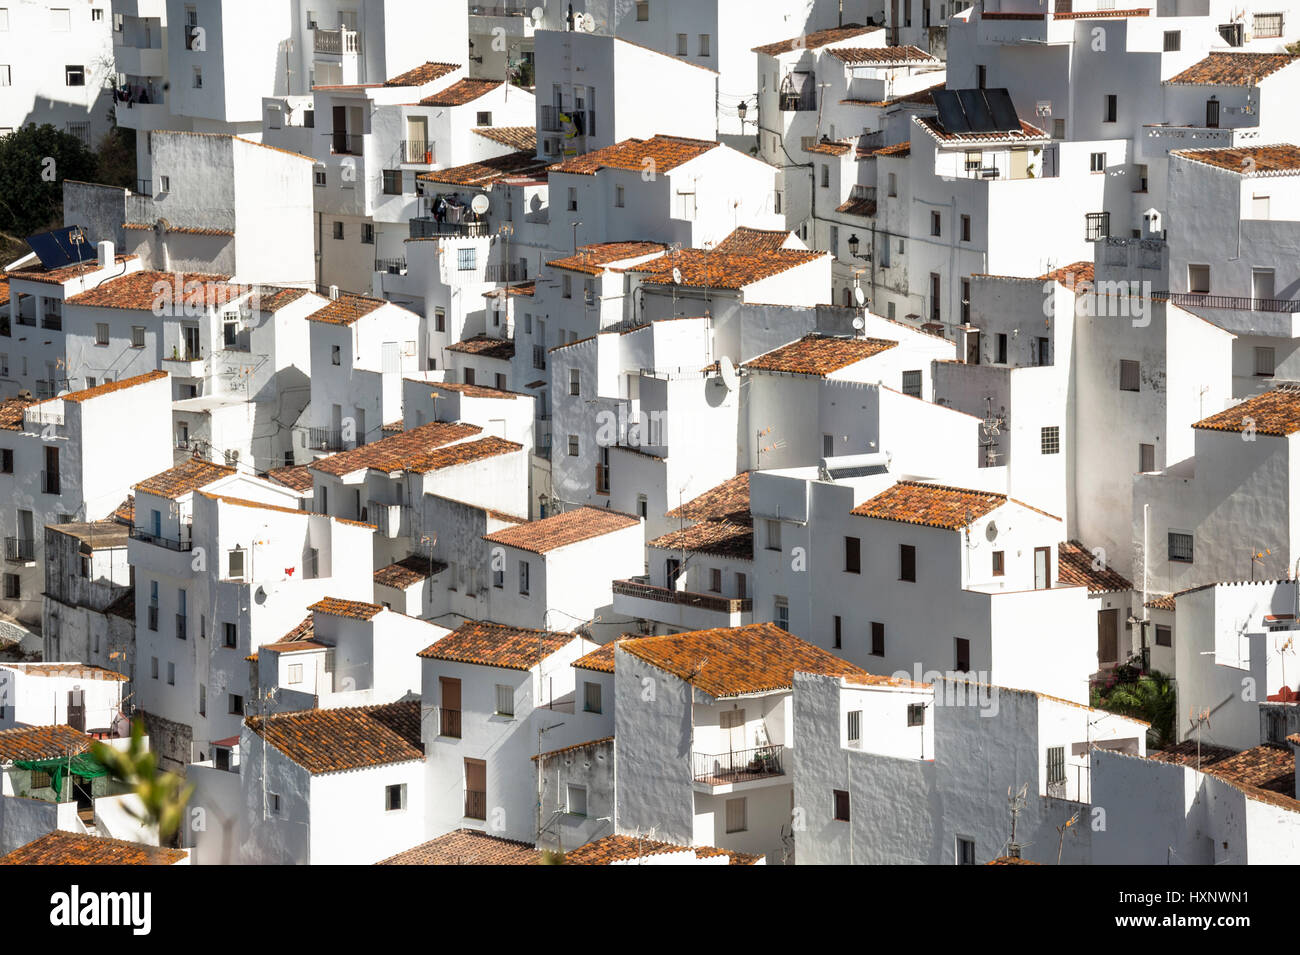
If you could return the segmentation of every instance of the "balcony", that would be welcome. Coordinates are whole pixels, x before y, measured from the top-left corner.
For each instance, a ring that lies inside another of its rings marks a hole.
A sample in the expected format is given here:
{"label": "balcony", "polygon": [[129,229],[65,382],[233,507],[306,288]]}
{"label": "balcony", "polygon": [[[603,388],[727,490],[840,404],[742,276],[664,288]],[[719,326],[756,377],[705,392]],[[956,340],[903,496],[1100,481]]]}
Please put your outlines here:
{"label": "balcony", "polygon": [[466,790],[465,797],[465,818],[480,820],[486,820],[486,791]]}
{"label": "balcony", "polygon": [[56,471],[43,470],[41,473],[41,481],[42,493],[49,495],[59,495],[61,492],[61,479],[60,472]]}
{"label": "balcony", "polygon": [[35,383],[35,395],[38,400],[51,399],[69,388],[68,379],[63,378],[57,379],[38,379]]}
{"label": "balcony", "polygon": [[376,258],[374,266],[374,271],[388,274],[399,275],[403,275],[407,273],[407,262],[405,258]]}
{"label": "balcony", "polygon": [[726,786],[783,776],[782,760],[784,747],[780,745],[768,745],[762,747],[719,754],[692,753],[692,769],[694,781],[712,787]]}
{"label": "balcony", "polygon": [[461,738],[461,709],[451,709],[443,707],[439,709],[439,736],[457,739]]}
{"label": "balcony", "polygon": [[404,140],[400,142],[399,153],[401,164],[430,165],[436,162],[436,154],[435,145],[432,141],[414,140]]}
{"label": "balcony", "polygon": [[680,591],[654,586],[642,580],[629,579],[612,581],[615,612],[628,616],[698,629],[706,629],[722,626],[740,626],[752,621],[752,598],[728,598],[720,595]]}
{"label": "balcony", "polygon": [[129,531],[129,538],[179,552],[187,552],[191,550],[193,545],[188,533],[188,526],[182,526],[182,539],[174,539],[166,537],[160,534],[156,535],[148,532],[138,526],[132,526]]}
{"label": "balcony", "polygon": [[424,217],[414,217],[409,220],[410,238],[465,237],[477,238],[486,237],[489,233],[487,220],[474,218],[462,222],[439,221],[429,215]]}
{"label": "balcony", "polygon": [[1260,335],[1271,337],[1300,338],[1300,300],[1227,296],[1188,292],[1162,291],[1150,292],[1151,301],[1166,302],[1199,314],[1213,324],[1235,334]]}
{"label": "balcony", "polygon": [[1221,128],[1217,126],[1191,125],[1152,124],[1144,126],[1144,134],[1136,145],[1140,159],[1164,159],[1171,150],[1182,149],[1230,147],[1259,140],[1259,131],[1255,128]]}
{"label": "balcony", "polygon": [[342,433],[341,429],[333,429],[317,427],[307,428],[307,445],[310,450],[333,451],[340,451],[344,450]]}
{"label": "balcony", "polygon": [[360,32],[343,29],[327,30],[317,27],[314,31],[314,52],[340,56],[346,54],[356,55],[362,53],[362,42]]}
{"label": "balcony", "polygon": [[5,537],[5,560],[10,563],[30,564],[35,562],[35,542],[34,538],[10,537]]}
{"label": "balcony", "polygon": [[400,504],[386,504],[371,500],[367,504],[362,513],[362,520],[375,525],[377,532],[382,536],[394,540],[399,534],[402,523],[402,508]]}
{"label": "balcony", "polygon": [[540,111],[539,128],[545,132],[571,133],[574,137],[595,135],[596,130],[596,119],[594,110],[586,109],[574,109],[566,110],[553,105],[542,105]]}
{"label": "balcony", "polygon": [[178,349],[174,348],[170,357],[163,358],[164,370],[171,372],[173,376],[195,378],[204,376],[204,362],[199,351],[191,351],[187,348],[182,347]]}

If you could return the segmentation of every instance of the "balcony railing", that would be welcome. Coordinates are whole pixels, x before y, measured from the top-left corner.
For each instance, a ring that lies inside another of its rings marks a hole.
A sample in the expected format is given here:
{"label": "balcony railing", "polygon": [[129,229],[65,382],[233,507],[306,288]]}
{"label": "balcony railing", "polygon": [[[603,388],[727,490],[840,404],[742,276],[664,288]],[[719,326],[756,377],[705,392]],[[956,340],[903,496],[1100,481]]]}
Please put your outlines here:
{"label": "balcony railing", "polygon": [[364,136],[360,134],[351,134],[341,131],[335,131],[331,136],[333,153],[343,155],[361,155],[364,150]]}
{"label": "balcony railing", "polygon": [[308,447],[313,450],[336,451],[343,450],[342,430],[317,427],[308,428]]}
{"label": "balcony railing", "polygon": [[470,3],[469,8],[469,16],[498,16],[517,17],[531,16],[531,7],[524,3],[511,5],[505,4],[486,4]]}
{"label": "balcony railing", "polygon": [[692,607],[729,614],[752,612],[752,598],[727,598],[719,596],[666,589],[634,580],[614,580],[612,584],[612,593],[621,595]]}
{"label": "balcony railing", "polygon": [[400,146],[401,163],[416,164],[433,164],[436,160],[436,154],[434,142],[429,141],[402,140]]}
{"label": "balcony railing", "polygon": [[35,560],[35,542],[34,538],[5,537],[5,556],[7,561],[20,563],[31,562]]}
{"label": "balcony railing", "polygon": [[316,28],[314,32],[314,49],[316,53],[337,54],[359,54],[363,51],[360,32],[343,29],[328,30]]}
{"label": "balcony railing", "polygon": [[61,493],[61,477],[59,472],[44,470],[41,472],[42,478],[42,492],[49,495],[57,495]]}
{"label": "balcony railing", "polygon": [[488,235],[488,224],[486,220],[474,219],[459,222],[439,221],[432,217],[414,217],[409,220],[410,238],[455,237],[484,237]]}
{"label": "balcony railing", "polygon": [[129,529],[129,538],[180,552],[187,552],[191,550],[193,545],[191,539],[174,539],[150,533],[139,527],[133,526]]}
{"label": "balcony railing", "polygon": [[62,330],[62,318],[61,314],[54,312],[46,312],[43,317],[42,322],[42,327],[46,329],[55,330]]}
{"label": "balcony railing", "polygon": [[465,797],[465,818],[480,820],[486,820],[486,791],[466,790]]}
{"label": "balcony railing", "polygon": [[1154,291],[1150,294],[1153,301],[1164,301],[1180,306],[1190,306],[1196,308],[1226,309],[1290,313],[1300,312],[1300,300],[1283,300],[1268,298],[1253,298],[1213,295],[1201,293],[1178,293],[1166,291]]}
{"label": "balcony railing", "polygon": [[68,389],[68,379],[64,378],[58,379],[38,379],[35,383],[35,394],[38,399],[46,399],[54,397],[63,391]]}
{"label": "balcony railing", "polygon": [[722,785],[784,775],[782,764],[783,745],[769,745],[761,747],[718,754],[692,753],[693,776],[696,781],[717,785]]}
{"label": "balcony railing", "polygon": [[461,738],[461,710],[442,707],[439,711],[439,736],[451,738]]}
{"label": "balcony railing", "polygon": [[522,282],[528,279],[527,263],[493,263],[486,266],[485,271],[485,282]]}
{"label": "balcony railing", "polygon": [[543,105],[540,109],[540,129],[545,132],[571,132],[576,136],[587,136],[594,135],[596,131],[596,121],[594,109],[573,109],[567,110],[551,105]]}
{"label": "balcony railing", "polygon": [[374,268],[376,272],[380,272],[397,275],[406,274],[407,270],[407,260],[403,257],[401,258],[376,258]]}

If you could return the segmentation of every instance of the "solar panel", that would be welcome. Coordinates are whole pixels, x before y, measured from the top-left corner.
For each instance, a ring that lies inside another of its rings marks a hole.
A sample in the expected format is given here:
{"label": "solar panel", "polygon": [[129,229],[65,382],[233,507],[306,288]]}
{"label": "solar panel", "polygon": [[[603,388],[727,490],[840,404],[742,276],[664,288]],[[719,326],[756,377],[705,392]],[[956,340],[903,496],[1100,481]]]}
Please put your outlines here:
{"label": "solar panel", "polygon": [[946,133],[955,134],[969,132],[970,128],[963,109],[956,92],[952,90],[934,90],[931,94],[938,111],[939,121]]}
{"label": "solar panel", "polygon": [[67,226],[62,228],[29,236],[26,241],[46,269],[54,269],[94,259],[98,253],[80,226]]}
{"label": "solar panel", "polygon": [[956,92],[966,116],[971,131],[975,133],[987,133],[997,131],[981,89],[963,89]]}
{"label": "solar panel", "polygon": [[984,90],[986,102],[996,129],[1001,130],[1021,130],[1021,124],[1016,110],[1012,102],[1007,89],[1002,88]]}

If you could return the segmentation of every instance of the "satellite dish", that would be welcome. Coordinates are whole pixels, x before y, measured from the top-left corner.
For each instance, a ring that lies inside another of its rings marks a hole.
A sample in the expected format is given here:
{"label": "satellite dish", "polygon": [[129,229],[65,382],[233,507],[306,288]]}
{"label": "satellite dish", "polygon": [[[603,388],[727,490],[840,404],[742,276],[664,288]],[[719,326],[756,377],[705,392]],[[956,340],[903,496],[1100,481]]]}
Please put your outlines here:
{"label": "satellite dish", "polygon": [[593,16],[589,13],[585,13],[581,15],[580,21],[581,29],[585,32],[592,33],[595,29],[595,21]]}
{"label": "satellite dish", "polygon": [[989,521],[986,527],[986,537],[989,542],[995,541],[998,535],[998,529],[994,521]]}
{"label": "satellite dish", "polygon": [[474,197],[471,203],[471,208],[474,213],[478,215],[483,215],[490,209],[490,201],[486,195],[480,193]]}
{"label": "satellite dish", "polygon": [[531,19],[536,22],[541,21],[544,15],[544,9],[540,6],[538,6],[531,9]]}
{"label": "satellite dish", "polygon": [[726,355],[719,358],[719,370],[721,379],[723,383],[728,390],[734,390],[738,382],[738,379],[734,364]]}
{"label": "satellite dish", "polygon": [[254,598],[257,604],[261,605],[265,603],[269,595],[265,586],[259,586],[254,594]]}
{"label": "satellite dish", "polygon": [[853,292],[854,299],[857,305],[860,307],[864,306],[866,302],[866,297],[864,292],[860,286],[855,286]]}
{"label": "satellite dish", "polygon": [[682,280],[682,274],[679,268],[674,267],[672,271],[672,276],[674,284],[681,284]]}
{"label": "satellite dish", "polygon": [[853,329],[860,331],[864,329],[865,323],[861,316],[855,316],[852,322]]}

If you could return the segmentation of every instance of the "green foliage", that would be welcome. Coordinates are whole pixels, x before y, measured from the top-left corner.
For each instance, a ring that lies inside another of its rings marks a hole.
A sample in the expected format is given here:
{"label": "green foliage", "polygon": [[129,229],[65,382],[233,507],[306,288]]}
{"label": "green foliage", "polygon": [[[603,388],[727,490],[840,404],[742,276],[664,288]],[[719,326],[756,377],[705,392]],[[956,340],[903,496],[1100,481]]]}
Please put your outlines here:
{"label": "green foliage", "polygon": [[148,750],[144,742],[144,725],[138,720],[133,724],[128,749],[122,751],[98,742],[92,744],[91,752],[98,761],[107,768],[110,777],[132,788],[143,804],[143,814],[136,817],[144,824],[157,826],[161,842],[166,843],[180,827],[185,807],[194,791],[194,785],[186,785],[181,777],[158,769],[156,754]]}
{"label": "green foliage", "polygon": [[1103,687],[1093,686],[1091,693],[1093,706],[1112,712],[1144,720],[1152,723],[1148,735],[1148,744],[1156,748],[1163,748],[1176,742],[1175,720],[1176,708],[1175,688],[1171,677],[1167,674],[1155,671],[1139,676],[1130,669],[1123,673],[1115,683]]}
{"label": "green foliage", "polygon": [[95,181],[98,169],[97,157],[76,137],[47,125],[27,126],[0,138],[0,232],[21,236],[29,235],[62,221],[63,180]]}
{"label": "green foliage", "polygon": [[115,126],[99,143],[96,154],[97,170],[94,181],[101,184],[130,188],[135,189],[137,182],[136,175],[137,171],[135,131]]}
{"label": "green foliage", "polygon": [[562,865],[566,864],[565,852],[558,850],[544,850],[541,854],[540,864],[547,865]]}

